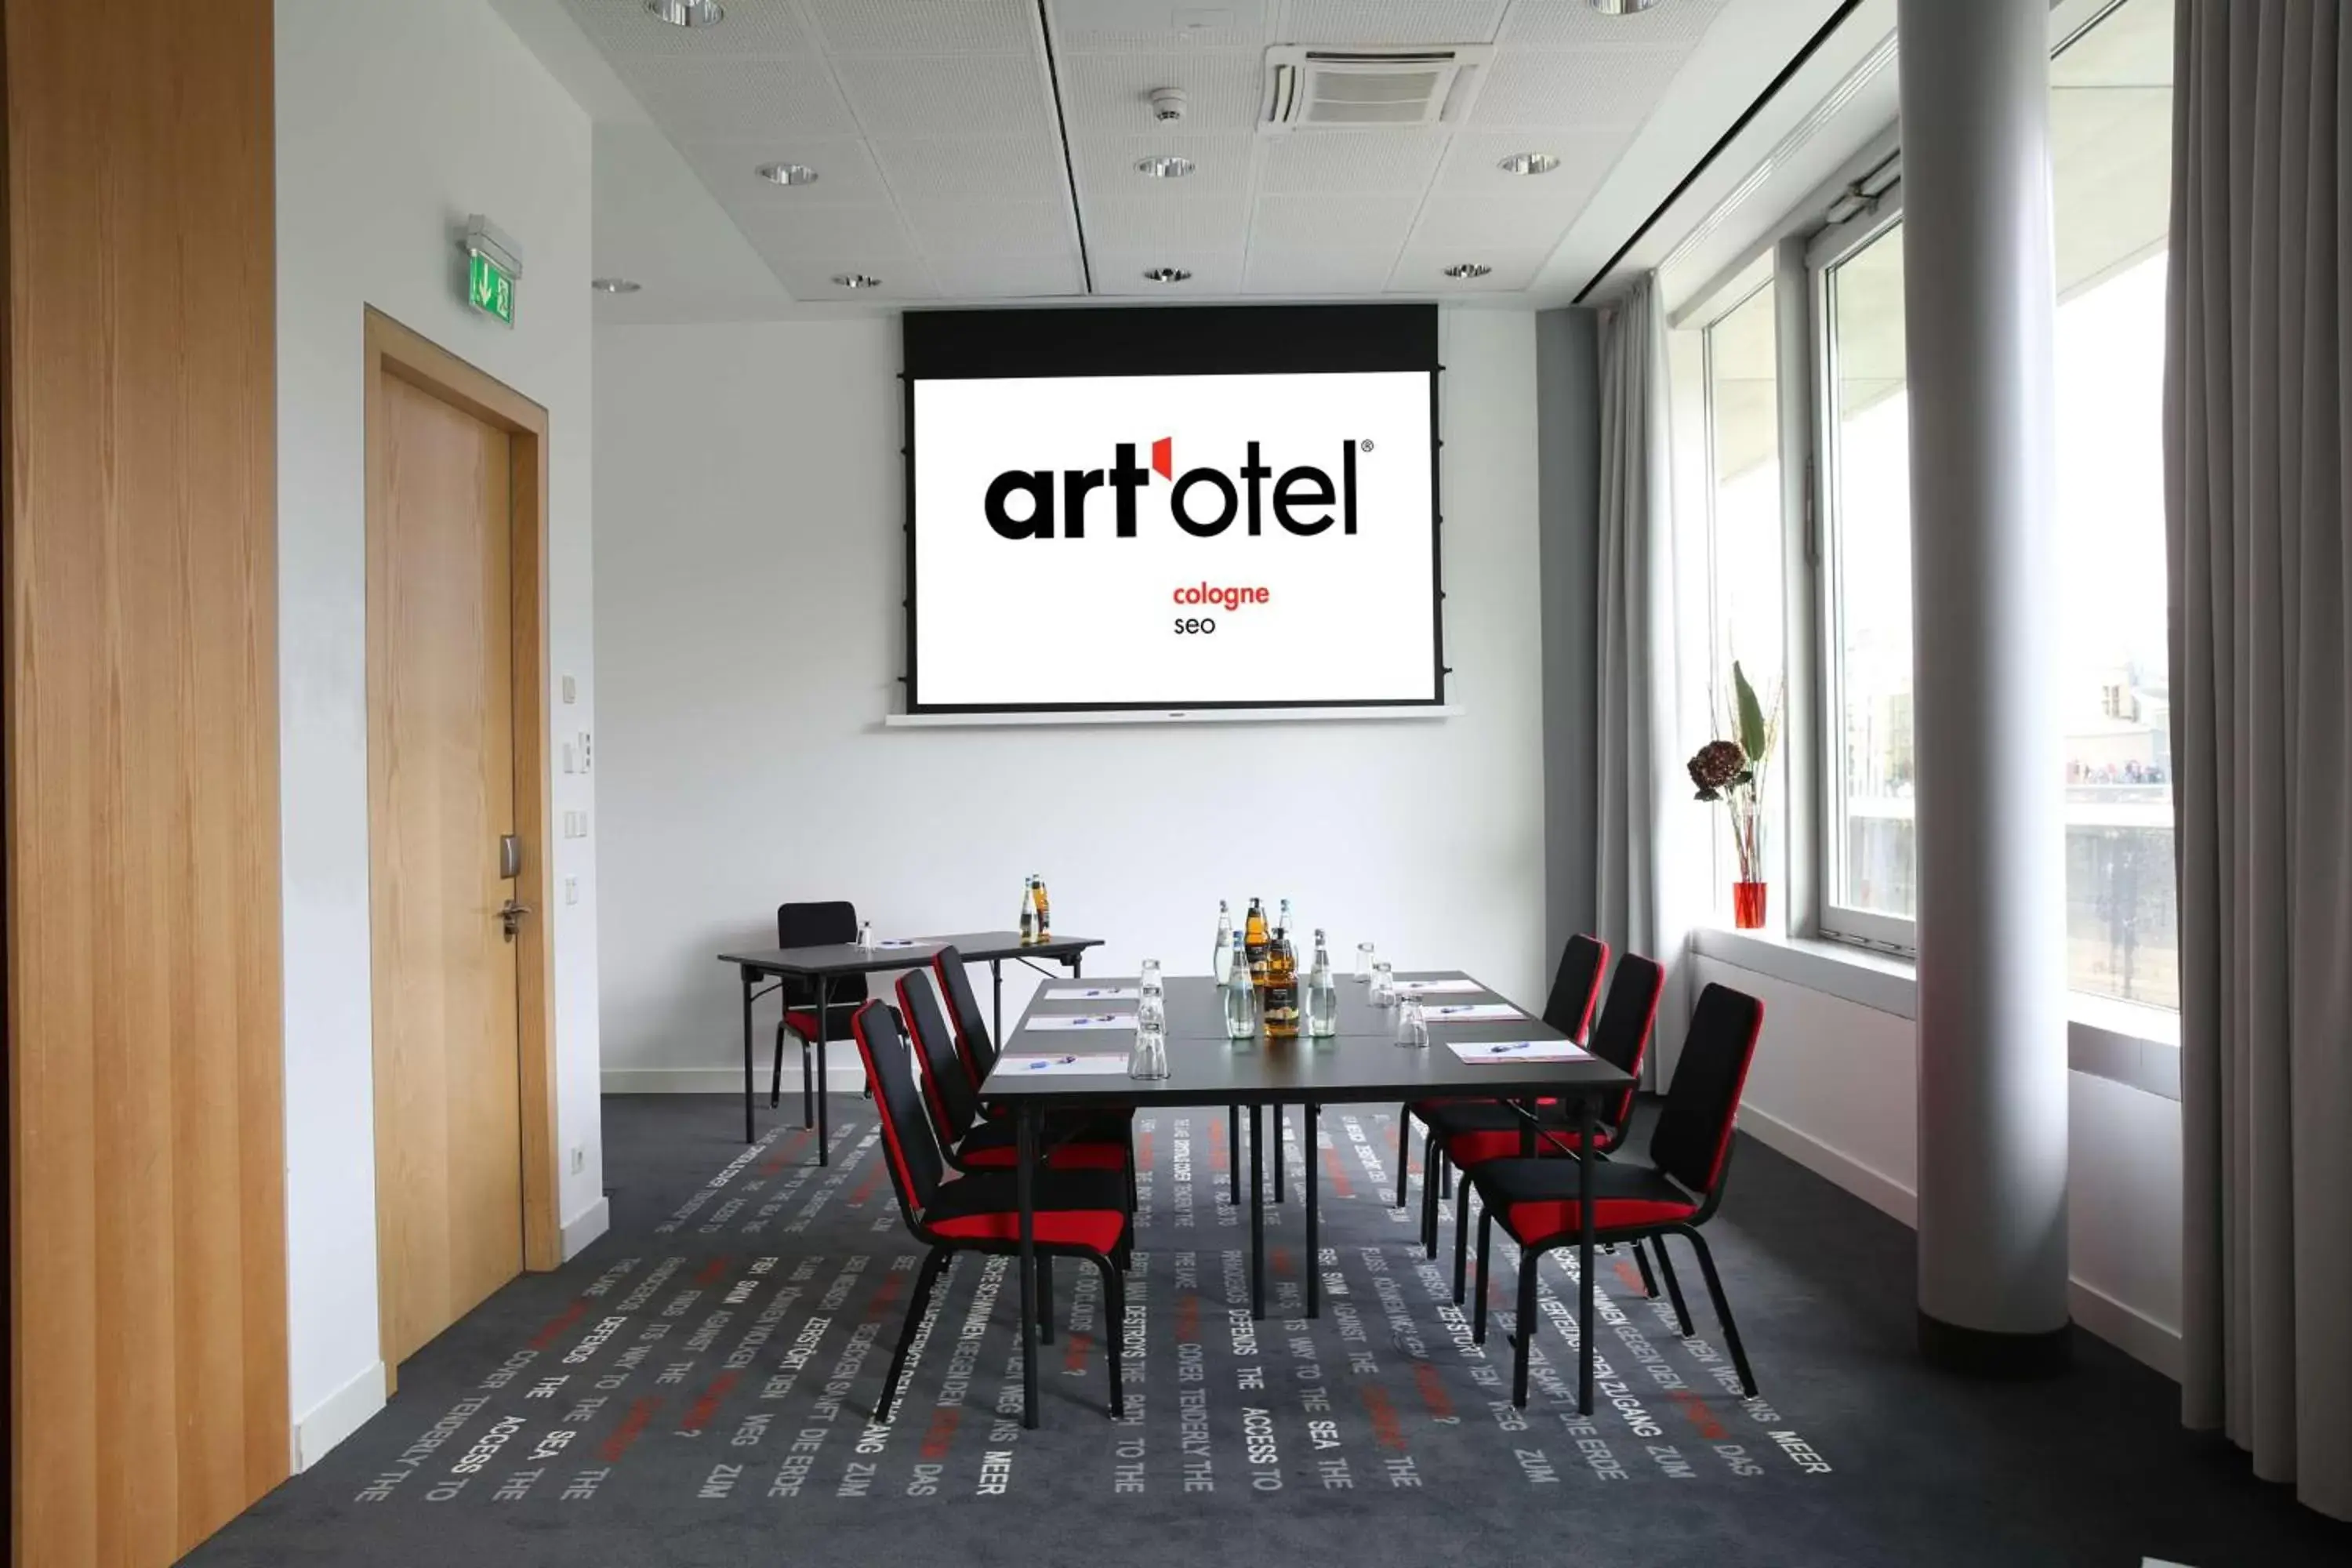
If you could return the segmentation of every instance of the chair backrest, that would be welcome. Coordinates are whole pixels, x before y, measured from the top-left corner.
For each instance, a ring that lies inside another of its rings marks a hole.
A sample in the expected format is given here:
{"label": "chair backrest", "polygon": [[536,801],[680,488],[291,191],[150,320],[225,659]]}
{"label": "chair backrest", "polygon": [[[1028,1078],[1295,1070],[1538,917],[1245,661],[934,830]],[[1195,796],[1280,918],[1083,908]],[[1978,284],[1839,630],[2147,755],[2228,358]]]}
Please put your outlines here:
{"label": "chair backrest", "polygon": [[1566,943],[1542,1016],[1543,1022],[1579,1041],[1584,1040],[1602,973],[1607,965],[1609,951],[1606,943],[1596,937],[1581,933],[1571,936]]}
{"label": "chair backrest", "polygon": [[901,1015],[921,1059],[923,1098],[934,1131],[943,1147],[961,1139],[979,1120],[979,1100],[953,1042],[952,1036],[936,1001],[931,979],[924,970],[904,973],[896,983]]}
{"label": "chair backrest", "polygon": [[[1652,1034],[1664,979],[1663,967],[1651,959],[1629,952],[1619,959],[1589,1044],[1593,1056],[1631,1074],[1638,1080]],[[1632,1110],[1635,1090],[1630,1086],[1607,1119],[1612,1126],[1622,1127]]]}
{"label": "chair backrest", "polygon": [[1649,1150],[1651,1161],[1682,1185],[1703,1196],[1712,1194],[1720,1177],[1762,1020],[1763,1006],[1756,997],[1711,983],[1700,994]]}
{"label": "chair backrest", "polygon": [[952,1024],[957,1047],[972,1085],[983,1082],[998,1054],[973,991],[960,950],[950,944],[937,952],[932,965]]}
{"label": "chair backrest", "polygon": [[[855,943],[858,933],[858,921],[854,904],[846,900],[785,902],[777,908],[778,947],[786,948]],[[827,983],[826,993],[829,1003],[838,1005],[863,1002],[870,995],[866,976],[835,976]],[[783,1002],[788,1008],[810,1008],[815,1005],[814,983],[804,979],[786,978],[782,981]]]}
{"label": "chair backrest", "polygon": [[891,1178],[904,1214],[910,1222],[919,1219],[936,1194],[943,1175],[944,1161],[925,1114],[921,1093],[914,1079],[910,1056],[898,1015],[884,1003],[868,1000],[852,1016],[852,1028],[873,1095],[884,1138]]}

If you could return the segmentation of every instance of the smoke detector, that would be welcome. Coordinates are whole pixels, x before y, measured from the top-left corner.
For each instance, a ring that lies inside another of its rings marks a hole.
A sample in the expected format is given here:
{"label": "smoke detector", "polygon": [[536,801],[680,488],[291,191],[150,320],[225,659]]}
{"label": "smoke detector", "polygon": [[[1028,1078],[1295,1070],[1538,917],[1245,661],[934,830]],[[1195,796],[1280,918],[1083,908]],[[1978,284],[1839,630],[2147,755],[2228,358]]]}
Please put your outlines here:
{"label": "smoke detector", "polygon": [[1181,88],[1162,87],[1152,90],[1149,96],[1155,120],[1161,122],[1181,121],[1188,110],[1188,97]]}
{"label": "smoke detector", "polygon": [[1377,127],[1398,128],[1456,122],[1466,115],[1494,55],[1493,46],[1447,45],[1369,49],[1285,46],[1266,50],[1260,130],[1269,132]]}

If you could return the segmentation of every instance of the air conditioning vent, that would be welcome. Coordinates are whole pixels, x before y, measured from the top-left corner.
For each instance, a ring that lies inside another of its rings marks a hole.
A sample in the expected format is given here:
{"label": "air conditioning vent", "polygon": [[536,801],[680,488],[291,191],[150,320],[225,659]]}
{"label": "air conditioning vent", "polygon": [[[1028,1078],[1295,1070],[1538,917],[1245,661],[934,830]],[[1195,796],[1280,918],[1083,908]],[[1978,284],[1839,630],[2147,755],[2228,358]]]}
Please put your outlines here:
{"label": "air conditioning vent", "polygon": [[1427,125],[1454,122],[1465,114],[1493,53],[1492,46],[1434,46],[1376,50],[1284,47],[1267,50],[1261,129],[1268,132]]}

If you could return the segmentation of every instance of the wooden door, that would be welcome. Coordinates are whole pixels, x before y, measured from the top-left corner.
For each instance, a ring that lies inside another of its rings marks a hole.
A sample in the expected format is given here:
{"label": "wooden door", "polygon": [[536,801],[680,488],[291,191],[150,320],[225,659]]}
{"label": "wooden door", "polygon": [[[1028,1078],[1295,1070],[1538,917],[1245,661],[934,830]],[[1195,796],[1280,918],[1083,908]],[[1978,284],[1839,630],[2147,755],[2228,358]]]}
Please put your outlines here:
{"label": "wooden door", "polygon": [[380,1289],[384,1363],[389,1371],[521,1270],[523,1260],[517,951],[499,913],[517,888],[500,864],[500,837],[517,832],[511,666],[512,510],[509,434],[431,393],[379,370],[383,379],[369,435],[368,655],[373,1040]]}

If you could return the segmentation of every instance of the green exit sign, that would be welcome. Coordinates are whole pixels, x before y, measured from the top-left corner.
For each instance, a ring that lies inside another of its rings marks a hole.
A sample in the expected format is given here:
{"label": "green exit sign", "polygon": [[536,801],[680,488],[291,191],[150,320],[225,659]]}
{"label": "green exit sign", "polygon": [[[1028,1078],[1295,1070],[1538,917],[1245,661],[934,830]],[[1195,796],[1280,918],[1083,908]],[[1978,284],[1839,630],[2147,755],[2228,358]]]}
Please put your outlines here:
{"label": "green exit sign", "polygon": [[478,250],[468,251],[467,298],[472,307],[512,327],[515,306],[515,277],[492,258]]}

